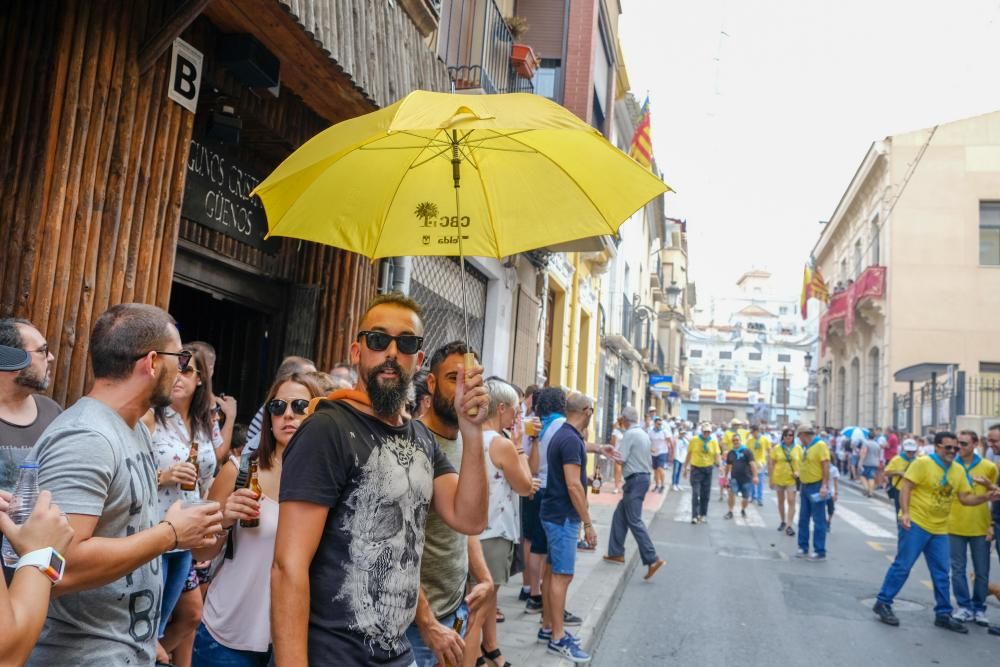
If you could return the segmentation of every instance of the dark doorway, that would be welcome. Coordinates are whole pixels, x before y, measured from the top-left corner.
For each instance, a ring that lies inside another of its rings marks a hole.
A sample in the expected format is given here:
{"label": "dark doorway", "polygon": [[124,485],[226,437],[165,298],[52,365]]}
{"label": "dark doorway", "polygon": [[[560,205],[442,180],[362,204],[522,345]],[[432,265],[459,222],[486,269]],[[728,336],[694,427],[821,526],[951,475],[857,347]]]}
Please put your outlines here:
{"label": "dark doorway", "polygon": [[216,348],[217,356],[212,388],[216,394],[227,394],[236,397],[238,404],[238,421],[249,423],[266,394],[276,362],[273,335],[272,314],[227,299],[214,297],[207,292],[174,282],[170,302],[170,313],[177,321],[181,339],[185,343],[197,340],[208,342]]}

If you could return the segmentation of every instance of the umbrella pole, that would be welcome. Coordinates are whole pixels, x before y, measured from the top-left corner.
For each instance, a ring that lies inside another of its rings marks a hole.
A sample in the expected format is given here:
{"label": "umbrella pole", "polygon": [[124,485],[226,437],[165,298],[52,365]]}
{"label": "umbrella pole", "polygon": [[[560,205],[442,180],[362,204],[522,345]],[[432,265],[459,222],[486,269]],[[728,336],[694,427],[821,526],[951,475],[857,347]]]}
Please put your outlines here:
{"label": "umbrella pole", "polygon": [[[471,350],[471,341],[469,333],[469,319],[467,295],[467,280],[463,244],[463,234],[461,226],[460,203],[460,167],[461,161],[459,151],[457,129],[452,134],[452,160],[456,215],[456,230],[458,237],[458,243],[461,277],[463,314],[465,341],[470,351],[464,355],[464,364],[466,371],[471,368],[476,368],[478,365],[475,355]],[[474,407],[466,411],[471,418],[477,416],[478,408]]]}

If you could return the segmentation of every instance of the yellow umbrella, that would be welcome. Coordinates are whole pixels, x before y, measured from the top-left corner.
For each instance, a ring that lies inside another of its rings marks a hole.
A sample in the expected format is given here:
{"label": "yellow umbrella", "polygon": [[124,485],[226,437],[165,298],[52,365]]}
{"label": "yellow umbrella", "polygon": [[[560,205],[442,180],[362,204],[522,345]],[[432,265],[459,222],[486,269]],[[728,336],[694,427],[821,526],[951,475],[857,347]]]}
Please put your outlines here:
{"label": "yellow umbrella", "polygon": [[263,201],[271,235],[299,238],[346,249],[372,258],[421,255],[458,255],[464,265],[464,255],[501,257],[581,238],[616,233],[623,221],[653,198],[669,189],[665,183],[608,142],[598,131],[555,102],[533,94],[463,95],[417,91],[386,108],[339,123],[313,137],[278,166],[254,191]]}

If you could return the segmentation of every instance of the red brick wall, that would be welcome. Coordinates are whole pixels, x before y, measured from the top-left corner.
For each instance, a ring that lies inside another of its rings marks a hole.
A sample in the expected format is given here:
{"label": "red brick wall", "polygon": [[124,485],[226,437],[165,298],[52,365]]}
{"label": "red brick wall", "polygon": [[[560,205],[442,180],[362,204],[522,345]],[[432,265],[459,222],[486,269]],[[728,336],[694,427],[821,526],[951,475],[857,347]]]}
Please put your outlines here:
{"label": "red brick wall", "polygon": [[569,13],[566,62],[564,64],[565,89],[564,94],[564,105],[579,117],[589,123],[592,117],[592,106],[593,84],[592,74],[593,50],[597,48],[598,0],[571,0]]}

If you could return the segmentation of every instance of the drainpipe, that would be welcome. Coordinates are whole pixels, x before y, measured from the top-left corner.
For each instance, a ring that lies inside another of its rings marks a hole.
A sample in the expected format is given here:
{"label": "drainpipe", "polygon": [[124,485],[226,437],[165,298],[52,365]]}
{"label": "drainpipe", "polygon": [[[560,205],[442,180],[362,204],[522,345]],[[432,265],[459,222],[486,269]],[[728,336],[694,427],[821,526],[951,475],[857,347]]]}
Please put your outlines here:
{"label": "drainpipe", "polygon": [[548,295],[548,283],[549,281],[547,268],[539,268],[535,270],[541,277],[540,313],[538,323],[538,331],[536,348],[536,382],[539,387],[545,386],[548,379],[545,374],[544,357],[544,353],[546,326]]}
{"label": "drainpipe", "polygon": [[412,257],[406,256],[392,258],[392,290],[408,296],[410,293],[410,281],[412,273]]}

